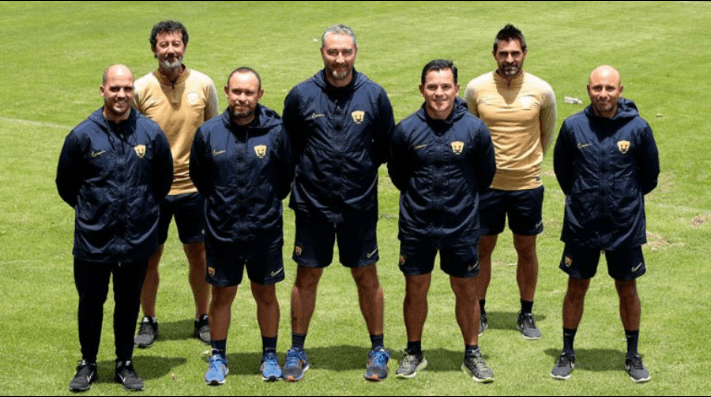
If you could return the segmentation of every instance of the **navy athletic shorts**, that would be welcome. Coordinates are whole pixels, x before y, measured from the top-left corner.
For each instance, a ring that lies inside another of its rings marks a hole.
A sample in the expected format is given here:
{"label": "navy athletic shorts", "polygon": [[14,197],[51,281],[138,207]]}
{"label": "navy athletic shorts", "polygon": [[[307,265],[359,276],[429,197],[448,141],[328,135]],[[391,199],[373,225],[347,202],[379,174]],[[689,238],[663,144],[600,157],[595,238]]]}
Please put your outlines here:
{"label": "navy athletic shorts", "polygon": [[641,247],[617,250],[602,250],[598,248],[578,247],[566,243],[563,255],[559,268],[573,278],[580,279],[592,279],[596,274],[601,253],[605,253],[608,269],[608,273],[613,279],[621,281],[626,281],[635,279],[641,276],[646,272],[646,268]]}
{"label": "navy athletic shorts", "polygon": [[438,251],[440,256],[440,268],[447,274],[454,277],[465,278],[471,278],[476,276],[479,272],[479,259],[476,244],[466,245],[455,247],[443,247],[431,241],[425,240],[401,242],[399,266],[404,275],[409,276],[428,274],[432,272],[434,267],[435,257]]}
{"label": "navy athletic shorts", "polygon": [[516,191],[509,191],[490,189],[481,195],[479,204],[480,224],[482,235],[498,235],[504,231],[506,215],[508,216],[509,227],[514,234],[525,236],[537,235],[543,232],[542,209],[544,194],[544,186],[535,189]]}
{"label": "navy athletic shorts", "polygon": [[366,267],[375,263],[379,260],[376,229],[378,213],[375,207],[343,222],[333,223],[312,217],[302,211],[295,211],[296,232],[293,259],[300,266],[311,268],[324,268],[329,266],[333,260],[334,244],[337,238],[340,264],[350,268],[357,268]]}
{"label": "navy athletic shorts", "polygon": [[246,243],[206,245],[207,266],[206,271],[206,282],[217,287],[228,287],[240,285],[246,268],[248,277],[251,282],[262,285],[273,285],[285,279],[285,272],[281,246],[262,251],[255,251],[254,247]]}
{"label": "navy athletic shorts", "polygon": [[184,244],[190,244],[199,243],[204,241],[205,217],[205,202],[203,197],[198,193],[191,193],[181,195],[167,196],[160,202],[160,217],[158,229],[159,244],[164,244],[167,240],[170,223],[174,215],[180,240]]}

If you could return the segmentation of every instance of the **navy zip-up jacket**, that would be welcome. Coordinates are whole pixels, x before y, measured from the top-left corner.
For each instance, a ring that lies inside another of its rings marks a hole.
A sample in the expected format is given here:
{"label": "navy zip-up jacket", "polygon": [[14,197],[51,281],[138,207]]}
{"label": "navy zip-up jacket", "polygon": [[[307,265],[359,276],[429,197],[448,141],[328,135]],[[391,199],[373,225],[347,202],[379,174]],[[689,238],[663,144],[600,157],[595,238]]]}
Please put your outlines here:
{"label": "navy zip-up jacket", "polygon": [[391,104],[384,89],[361,74],[353,70],[353,81],[347,87],[337,88],[328,84],[323,69],[315,75],[294,87],[285,99],[283,118],[285,127],[291,138],[297,163],[294,185],[289,206],[295,210],[335,223],[357,216],[364,211],[377,206],[378,167],[387,160],[387,143],[395,124]]}
{"label": "navy zip-up jacket", "polygon": [[456,97],[453,112],[446,120],[434,120],[428,116],[424,106],[398,124],[391,142],[388,169],[393,184],[401,191],[400,204],[399,237],[401,241],[416,241],[422,238],[439,240],[442,244],[450,247],[475,244],[480,240],[479,217],[479,195],[490,186],[496,170],[494,151],[489,131],[483,122],[468,112],[465,102]]}
{"label": "navy zip-up jacket", "polygon": [[636,105],[630,100],[619,98],[617,115],[611,118],[597,117],[591,106],[565,120],[561,127],[554,151],[554,169],[559,183],[566,196],[565,214],[561,240],[578,246],[611,250],[633,248],[646,243],[646,226],[644,206],[644,195],[652,191],[657,185],[657,179],[660,171],[658,150],[649,124],[640,117]]}
{"label": "navy zip-up jacket", "polygon": [[131,108],[129,118],[118,124],[105,120],[101,107],[70,132],[66,138],[59,158],[56,181],[58,192],[62,199],[75,209],[75,232],[73,253],[76,258],[84,261],[109,263],[147,260],[158,248],[157,228],[159,217],[159,203],[169,192],[172,182],[172,157],[168,141],[158,125]]}
{"label": "navy zip-up jacket", "polygon": [[277,113],[261,105],[257,105],[254,121],[246,126],[240,126],[232,122],[229,108],[222,115],[203,124],[196,132],[190,156],[190,176],[198,190],[206,199],[206,243],[210,245],[240,242],[248,243],[256,252],[283,246],[282,200],[289,194],[294,174],[294,163],[289,137],[282,128],[282,121]]}

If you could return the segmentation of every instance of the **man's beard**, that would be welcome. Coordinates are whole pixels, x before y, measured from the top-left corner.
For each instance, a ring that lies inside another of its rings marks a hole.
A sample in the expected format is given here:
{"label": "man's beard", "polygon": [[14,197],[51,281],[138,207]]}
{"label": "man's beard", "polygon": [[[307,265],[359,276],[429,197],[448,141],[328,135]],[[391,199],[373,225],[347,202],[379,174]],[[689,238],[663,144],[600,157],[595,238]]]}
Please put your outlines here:
{"label": "man's beard", "polygon": [[174,60],[176,61],[171,62],[167,60],[161,60],[161,64],[164,68],[169,69],[176,69],[182,66],[182,64],[183,58],[181,57]]}

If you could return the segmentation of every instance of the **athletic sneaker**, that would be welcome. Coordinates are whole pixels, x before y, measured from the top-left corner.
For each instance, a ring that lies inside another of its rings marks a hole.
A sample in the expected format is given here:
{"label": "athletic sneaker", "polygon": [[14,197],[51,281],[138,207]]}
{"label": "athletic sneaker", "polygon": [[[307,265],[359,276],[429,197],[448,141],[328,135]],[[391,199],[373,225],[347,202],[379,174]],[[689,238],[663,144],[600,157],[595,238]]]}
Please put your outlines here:
{"label": "athletic sneaker", "polygon": [[471,376],[475,382],[489,383],[494,381],[494,376],[492,370],[487,366],[482,357],[480,352],[476,351],[473,355],[465,356],[461,369],[466,373]]}
{"label": "athletic sneaker", "polygon": [[406,349],[403,354],[403,356],[400,365],[396,371],[395,376],[401,378],[414,378],[417,374],[418,371],[423,370],[427,367],[428,363],[423,354],[424,353],[416,354],[412,354]]}
{"label": "athletic sneaker", "polygon": [[535,340],[541,339],[542,335],[541,331],[537,328],[534,317],[531,313],[526,313],[526,314],[519,312],[517,323],[517,327],[519,331],[521,331],[524,339]]}
{"label": "athletic sneaker", "polygon": [[210,335],[210,331],[208,319],[208,315],[206,314],[201,316],[196,320],[194,322],[194,330],[193,337],[199,339],[203,342],[207,344],[211,343]]}
{"label": "athletic sneaker", "polygon": [[279,364],[278,358],[276,353],[269,352],[263,355],[260,361],[260,370],[262,374],[262,381],[276,381],[282,377],[282,370]]}
{"label": "athletic sneaker", "polygon": [[646,382],[651,380],[651,375],[643,364],[642,359],[638,354],[633,354],[635,355],[627,356],[625,363],[625,367],[631,379],[635,382],[639,383]]}
{"label": "athletic sneaker", "polygon": [[150,317],[144,316],[141,322],[138,334],[134,338],[134,343],[137,347],[142,348],[147,348],[152,346],[155,340],[159,335],[158,325],[157,321],[154,322]]}
{"label": "athletic sneaker", "polygon": [[215,354],[209,358],[209,366],[207,371],[205,375],[205,380],[207,384],[212,386],[221,385],[225,383],[225,379],[229,371],[227,366],[228,362],[227,358],[223,358],[220,354]]}
{"label": "athletic sneaker", "polygon": [[565,351],[560,354],[559,359],[557,363],[551,371],[551,377],[555,379],[566,380],[570,378],[572,371],[575,367],[575,355],[570,355]]}
{"label": "athletic sneaker", "polygon": [[96,363],[89,363],[85,360],[82,360],[76,368],[76,372],[74,377],[71,381],[69,386],[69,390],[73,392],[81,392],[86,391],[90,389],[91,385],[97,378],[97,367]]}
{"label": "athletic sneaker", "polygon": [[488,327],[488,319],[486,314],[480,314],[480,319],[478,331],[478,336],[481,336]]}
{"label": "athletic sneaker", "polygon": [[390,354],[386,349],[381,347],[377,350],[371,350],[368,355],[368,359],[366,363],[366,370],[364,374],[364,378],[371,381],[381,381],[387,378],[389,370],[388,366],[388,362],[390,358]]}
{"label": "athletic sneaker", "polygon": [[286,357],[282,375],[285,380],[289,382],[294,382],[299,381],[304,378],[304,374],[310,367],[306,352],[300,349],[289,349],[286,354]]}
{"label": "athletic sneaker", "polygon": [[129,360],[124,362],[120,361],[116,361],[115,381],[119,383],[123,386],[125,390],[130,391],[140,391],[144,389],[144,384],[142,380],[135,371],[132,364],[132,361]]}

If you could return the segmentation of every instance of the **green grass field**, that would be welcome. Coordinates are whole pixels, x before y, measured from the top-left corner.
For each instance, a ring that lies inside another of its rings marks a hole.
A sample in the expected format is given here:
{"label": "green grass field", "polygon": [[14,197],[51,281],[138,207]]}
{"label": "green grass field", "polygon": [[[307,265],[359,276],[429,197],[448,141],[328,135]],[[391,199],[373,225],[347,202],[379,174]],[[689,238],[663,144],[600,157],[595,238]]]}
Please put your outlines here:
{"label": "green grass field", "polygon": [[[324,274],[306,347],[313,367],[299,384],[263,384],[256,373],[261,348],[254,303],[248,288],[241,288],[234,304],[228,347],[230,374],[224,387],[210,388],[203,384],[208,348],[191,338],[193,306],[187,280],[187,265],[174,229],[165,249],[158,307],[163,337],[152,349],[135,351],[135,367],[146,382],[145,395],[518,395],[707,395],[711,393],[709,343],[711,256],[711,131],[707,95],[711,90],[708,22],[711,16],[710,2],[505,2],[483,3],[456,2],[202,3],[46,3],[0,2],[0,41],[2,48],[0,75],[0,300],[0,395],[64,395],[80,355],[76,326],[77,297],[72,272],[73,211],[57,196],[54,180],[58,155],[67,132],[102,104],[98,89],[105,66],[125,62],[139,77],[157,68],[147,39],[154,23],[167,18],[181,20],[191,32],[184,63],[212,77],[220,91],[229,72],[240,65],[252,66],[261,73],[266,93],[261,103],[280,112],[287,91],[322,67],[318,49],[322,30],[335,23],[348,23],[357,33],[360,46],[356,68],[383,86],[391,96],[397,122],[417,109],[422,101],[417,90],[422,65],[434,58],[452,58],[459,67],[462,88],[473,78],[495,68],[490,49],[495,34],[505,23],[514,23],[526,33],[529,50],[524,69],[550,82],[558,100],[558,124],[584,107],[562,103],[565,95],[587,100],[585,86],[590,70],[604,62],[620,69],[627,98],[633,99],[654,131],[660,151],[662,171],[659,187],[647,198],[649,244],[644,249],[649,271],[638,283],[643,309],[640,347],[654,380],[640,386],[630,381],[623,367],[625,344],[613,281],[606,274],[603,263],[589,290],[586,309],[576,342],[578,366],[569,382],[556,382],[548,376],[562,345],[561,310],[567,277],[557,268],[563,246],[559,240],[564,198],[554,178],[550,154],[544,162],[545,203],[544,210],[545,231],[539,238],[540,273],[534,311],[545,338],[532,342],[523,340],[514,327],[519,297],[515,281],[515,256],[509,231],[500,237],[487,304],[491,326],[479,343],[497,379],[492,385],[478,385],[459,371],[463,347],[453,310],[454,302],[446,275],[437,270],[430,293],[430,311],[422,344],[431,366],[413,380],[390,379],[377,385],[361,379],[370,342],[358,306],[355,286],[347,270],[335,264]],[[386,344],[394,354],[390,366],[393,373],[406,342],[402,313],[404,280],[397,267],[397,193],[381,168],[380,279],[385,292]],[[99,380],[87,395],[112,395],[125,392],[113,382],[112,297],[108,297],[99,362]],[[293,241],[293,212],[285,210],[287,278],[277,289],[281,304],[280,357],[290,344],[289,295],[296,270],[289,256]]]}

